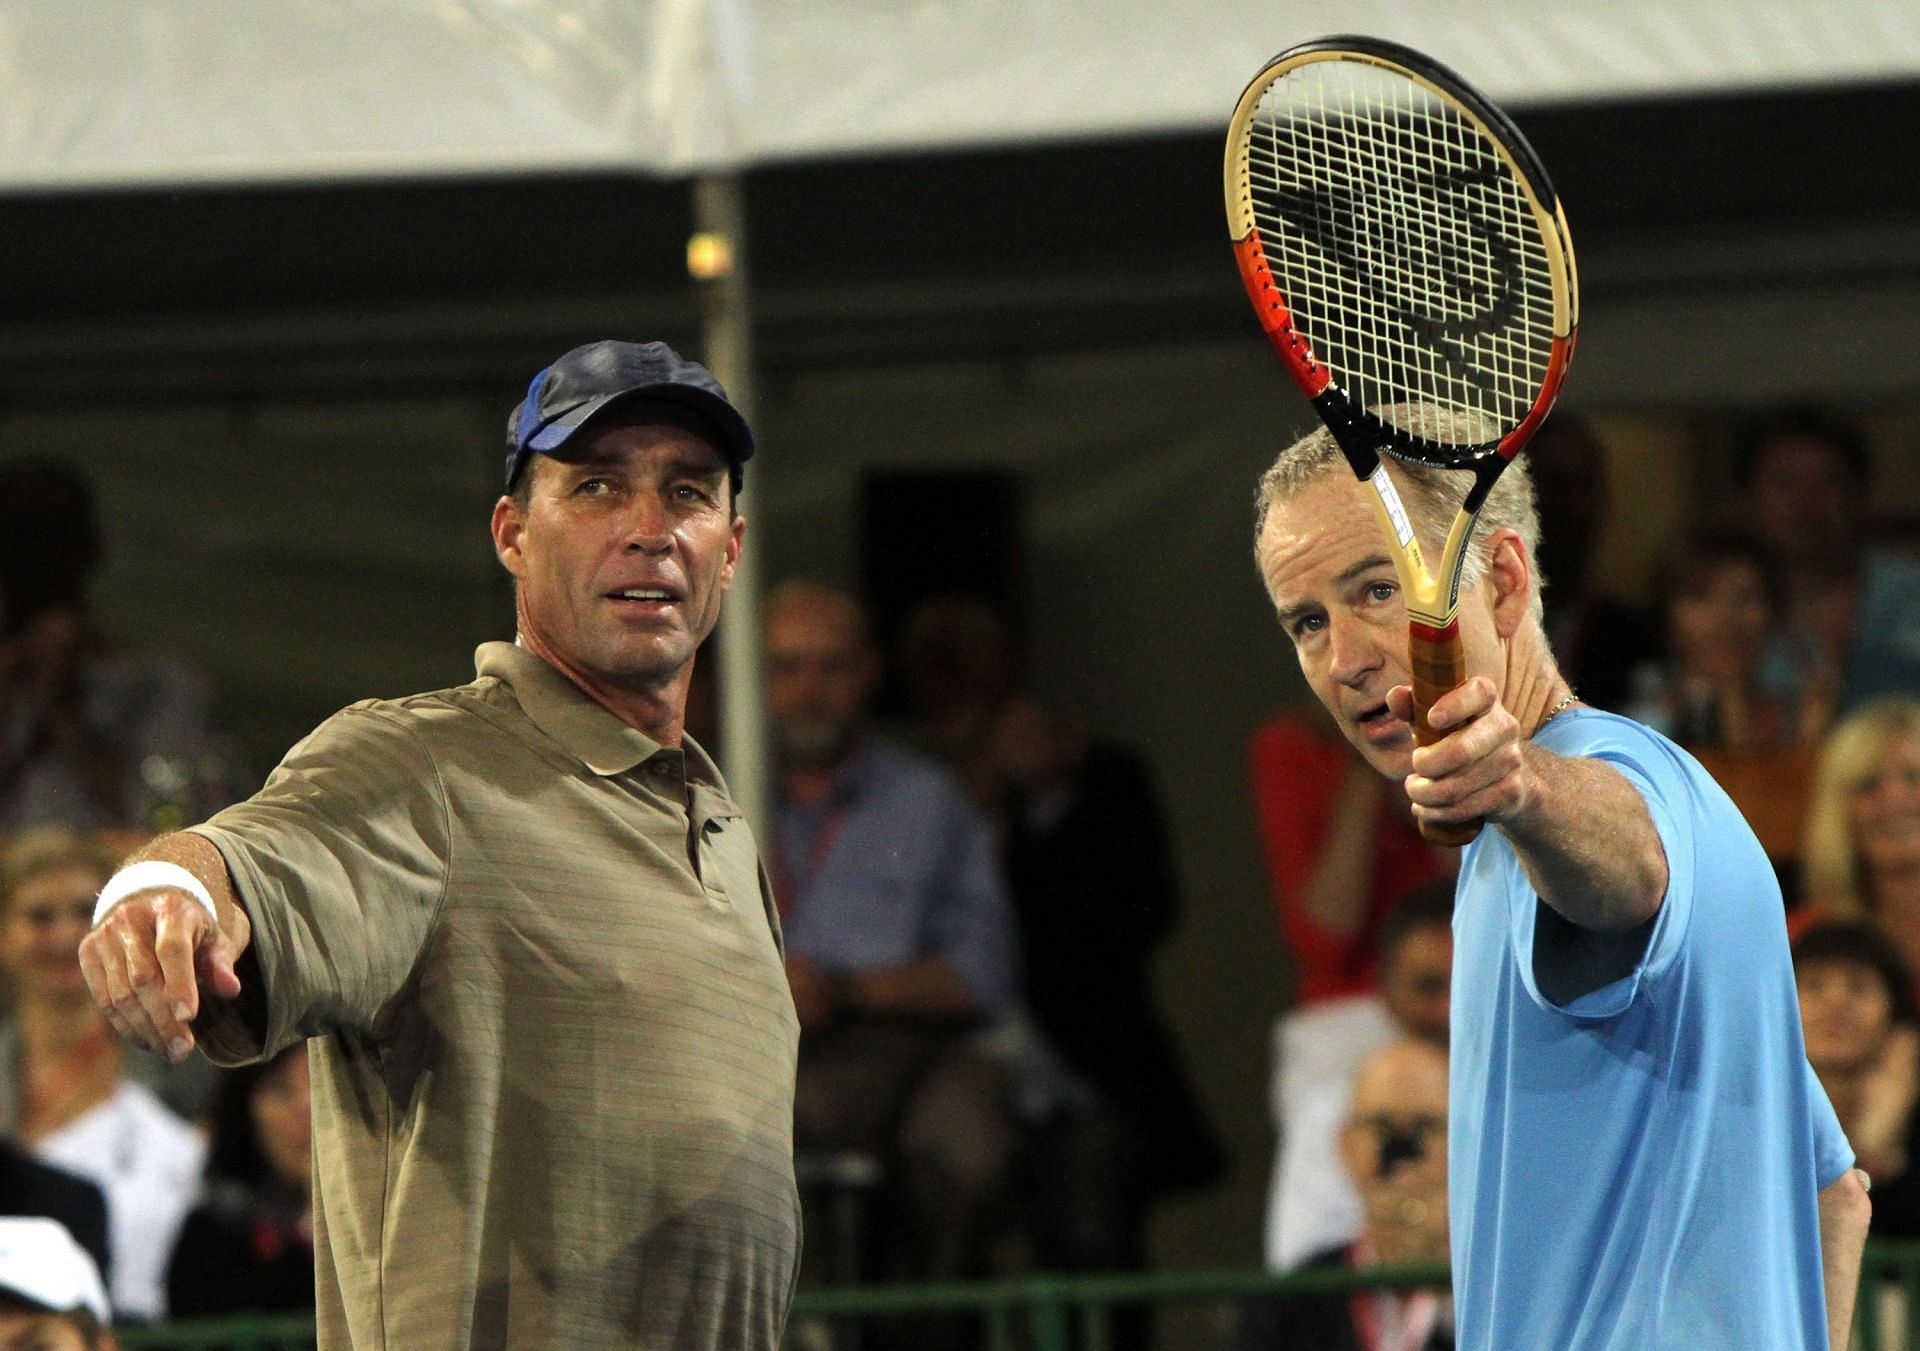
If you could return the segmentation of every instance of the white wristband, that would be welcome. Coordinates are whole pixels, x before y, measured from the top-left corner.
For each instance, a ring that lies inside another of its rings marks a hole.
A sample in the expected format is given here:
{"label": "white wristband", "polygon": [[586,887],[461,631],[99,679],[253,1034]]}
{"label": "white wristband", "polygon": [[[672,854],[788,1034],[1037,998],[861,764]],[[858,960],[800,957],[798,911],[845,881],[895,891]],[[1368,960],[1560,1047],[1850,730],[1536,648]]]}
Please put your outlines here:
{"label": "white wristband", "polygon": [[201,904],[218,925],[219,916],[213,898],[201,881],[185,868],[159,860],[146,860],[122,868],[110,878],[99,894],[92,922],[97,925],[113,906],[132,893],[148,889],[163,888],[186,892]]}

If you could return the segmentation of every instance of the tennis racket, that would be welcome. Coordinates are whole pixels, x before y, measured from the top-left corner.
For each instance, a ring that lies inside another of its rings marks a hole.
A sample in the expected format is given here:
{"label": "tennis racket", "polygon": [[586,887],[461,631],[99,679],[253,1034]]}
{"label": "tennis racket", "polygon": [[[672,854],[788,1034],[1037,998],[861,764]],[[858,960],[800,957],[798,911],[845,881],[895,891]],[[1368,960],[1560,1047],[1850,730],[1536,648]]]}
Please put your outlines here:
{"label": "tennis racket", "polygon": [[[1369,483],[1408,606],[1416,742],[1435,741],[1426,710],[1466,678],[1457,619],[1460,580],[1474,520],[1498,477],[1545,419],[1568,369],[1577,331],[1577,278],[1564,214],[1538,158],[1506,115],[1451,71],[1407,47],[1366,37],[1338,36],[1293,47],[1274,58],[1247,87],[1234,111],[1225,154],[1226,211],[1243,282],[1271,344],[1340,446],[1356,476]],[[1447,536],[1438,569],[1431,572],[1382,455],[1474,475]],[[1476,825],[1422,829],[1440,843],[1464,843],[1479,832]]]}

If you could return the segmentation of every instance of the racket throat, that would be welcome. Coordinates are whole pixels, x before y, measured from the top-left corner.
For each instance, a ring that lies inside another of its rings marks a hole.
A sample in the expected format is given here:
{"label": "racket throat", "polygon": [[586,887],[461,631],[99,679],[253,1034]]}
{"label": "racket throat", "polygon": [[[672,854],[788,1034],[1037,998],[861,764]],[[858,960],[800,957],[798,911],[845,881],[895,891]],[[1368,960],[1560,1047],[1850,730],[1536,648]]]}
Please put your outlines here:
{"label": "racket throat", "polygon": [[1377,460],[1373,469],[1366,477],[1373,489],[1373,502],[1380,527],[1386,536],[1394,541],[1393,560],[1411,620],[1435,628],[1443,627],[1452,620],[1453,605],[1442,593],[1426,564],[1417,533],[1385,463]]}

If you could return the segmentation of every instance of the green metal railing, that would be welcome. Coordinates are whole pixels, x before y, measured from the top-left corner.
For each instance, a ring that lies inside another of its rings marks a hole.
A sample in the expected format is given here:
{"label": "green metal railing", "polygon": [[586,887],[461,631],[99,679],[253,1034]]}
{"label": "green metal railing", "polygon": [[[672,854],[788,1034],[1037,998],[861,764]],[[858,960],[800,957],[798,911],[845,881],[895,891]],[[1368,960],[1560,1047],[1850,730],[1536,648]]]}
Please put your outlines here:
{"label": "green metal railing", "polygon": [[1344,1293],[1356,1290],[1447,1285],[1446,1267],[1357,1270],[1319,1270],[1279,1276],[1263,1271],[1204,1271],[1082,1276],[1040,1275],[1017,1280],[943,1285],[889,1285],[822,1288],[803,1291],[794,1301],[794,1321],[858,1321],[915,1314],[973,1314],[982,1320],[986,1351],[1108,1351],[1114,1312],[1125,1307],[1234,1302],[1290,1296]]}
{"label": "green metal railing", "polygon": [[[873,1285],[806,1289],[795,1299],[794,1324],[858,1324],[880,1319],[942,1315],[978,1318],[986,1351],[1109,1351],[1115,1313],[1132,1308],[1192,1304],[1227,1304],[1284,1297],[1342,1294],[1358,1290],[1445,1287],[1448,1277],[1445,1266],[1357,1271],[1325,1269],[1278,1276],[1264,1271],[1203,1271],[1081,1276],[1041,1275],[1012,1280],[929,1285]],[[1878,1241],[1867,1245],[1853,1343],[1855,1351],[1920,1351],[1920,1241]],[[306,1351],[313,1346],[313,1322],[306,1318],[239,1319],[201,1321],[122,1331],[121,1341],[128,1351]]]}
{"label": "green metal railing", "polygon": [[190,1320],[154,1327],[121,1328],[117,1337],[126,1351],[275,1351],[311,1351],[315,1344],[314,1321],[311,1316],[277,1316]]}
{"label": "green metal railing", "polygon": [[1920,1240],[1883,1240],[1868,1243],[1863,1261],[1861,1282],[1854,1326],[1853,1351],[1920,1351]]}

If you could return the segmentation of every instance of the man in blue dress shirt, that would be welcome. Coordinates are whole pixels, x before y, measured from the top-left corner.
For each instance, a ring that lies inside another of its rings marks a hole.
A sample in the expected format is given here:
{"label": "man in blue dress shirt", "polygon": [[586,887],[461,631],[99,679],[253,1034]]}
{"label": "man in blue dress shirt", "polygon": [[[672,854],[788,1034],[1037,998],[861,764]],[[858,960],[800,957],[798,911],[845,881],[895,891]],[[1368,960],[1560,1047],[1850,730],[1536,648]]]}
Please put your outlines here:
{"label": "man in blue dress shirt", "polygon": [[1015,932],[991,823],[951,774],[933,761],[871,735],[865,718],[881,669],[863,611],[850,596],[802,580],[776,588],[767,601],[765,628],[767,704],[780,766],[771,870],[785,930],[789,978],[802,1028],[796,1108],[796,1143],[801,1148],[858,1149],[878,1157],[897,1181],[908,1224],[902,1274],[945,1279],[978,1273],[992,1220],[1003,1208],[1019,1140],[1011,1079],[1004,1063],[981,1052],[980,1031],[1010,1013],[1017,980]]}

